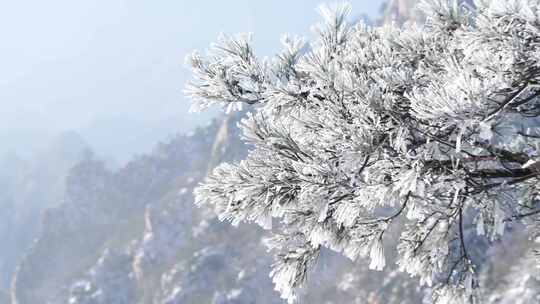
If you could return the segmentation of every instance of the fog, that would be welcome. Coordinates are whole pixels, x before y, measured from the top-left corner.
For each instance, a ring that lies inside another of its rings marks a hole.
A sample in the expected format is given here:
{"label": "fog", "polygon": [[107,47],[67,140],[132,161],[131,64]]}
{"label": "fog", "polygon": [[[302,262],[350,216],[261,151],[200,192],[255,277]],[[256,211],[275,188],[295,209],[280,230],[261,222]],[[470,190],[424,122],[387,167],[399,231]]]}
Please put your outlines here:
{"label": "fog", "polygon": [[[181,92],[190,72],[183,65],[184,56],[194,49],[204,49],[221,33],[253,32],[258,54],[271,55],[278,49],[280,34],[287,32],[309,36],[311,25],[319,19],[315,10],[320,1],[171,1],[136,1],[118,0],[72,1],[65,0],[35,1],[0,1],[0,139],[2,143],[0,154],[15,153],[22,157],[29,157],[61,132],[76,131],[96,152],[123,162],[134,154],[147,151],[159,140],[165,139],[173,133],[191,130],[194,126],[206,123],[216,111],[200,115],[187,115],[189,105]],[[364,1],[354,2],[354,16],[376,16],[382,1]]]}

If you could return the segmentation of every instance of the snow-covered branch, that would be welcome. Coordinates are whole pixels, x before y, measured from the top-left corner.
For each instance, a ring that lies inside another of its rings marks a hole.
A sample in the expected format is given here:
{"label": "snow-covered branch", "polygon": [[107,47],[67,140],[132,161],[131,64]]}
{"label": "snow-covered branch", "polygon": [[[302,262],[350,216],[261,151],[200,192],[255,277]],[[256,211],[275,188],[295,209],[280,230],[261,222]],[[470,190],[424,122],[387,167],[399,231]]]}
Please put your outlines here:
{"label": "snow-covered branch", "polygon": [[221,218],[237,224],[244,221],[255,222],[281,236],[274,239],[277,261],[272,272],[276,288],[291,301],[302,284],[321,247],[327,247],[351,258],[366,257],[371,258],[371,268],[380,270],[387,264],[382,242],[391,224],[401,225],[401,236],[394,246],[398,253],[397,263],[402,271],[419,278],[421,284],[432,289],[432,301],[439,303],[468,303],[482,298],[482,282],[477,275],[484,266],[486,250],[479,250],[478,244],[488,247],[508,231],[509,224],[519,222],[526,227],[537,227],[540,176],[537,164],[540,158],[540,101],[538,87],[540,80],[540,26],[538,1],[477,1],[475,9],[458,5],[456,1],[426,0],[422,5],[428,22],[424,25],[387,26],[371,28],[361,23],[347,23],[348,6],[320,8],[324,22],[316,27],[317,39],[308,45],[301,39],[284,37],[284,50],[275,60],[261,61],[256,58],[247,38],[222,40],[205,59],[196,54],[190,57],[196,80],[187,88],[197,109],[217,103],[227,106],[242,103],[251,105],[253,112],[241,124],[245,140],[253,146],[249,156],[238,164],[222,164],[195,191],[197,203],[214,205]]}

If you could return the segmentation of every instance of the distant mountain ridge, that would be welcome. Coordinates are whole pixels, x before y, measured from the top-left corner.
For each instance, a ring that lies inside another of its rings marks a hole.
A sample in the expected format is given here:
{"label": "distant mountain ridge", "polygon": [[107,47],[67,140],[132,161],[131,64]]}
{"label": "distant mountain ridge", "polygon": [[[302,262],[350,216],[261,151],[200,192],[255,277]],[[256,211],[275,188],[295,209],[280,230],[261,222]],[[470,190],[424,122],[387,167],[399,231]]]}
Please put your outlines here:
{"label": "distant mountain ridge", "polygon": [[55,138],[50,145],[32,160],[26,160],[14,154],[8,154],[0,159],[0,206],[4,215],[0,224],[0,244],[11,244],[0,251],[0,290],[9,288],[9,283],[16,266],[39,232],[41,228],[39,220],[45,210],[60,203],[64,194],[65,178],[71,167],[81,159],[87,148],[86,143],[74,133],[65,133]]}
{"label": "distant mountain ridge", "polygon": [[[55,303],[62,303],[69,297],[84,300],[77,282],[71,281],[77,277],[84,278],[87,270],[92,273],[110,270],[108,265],[117,265],[123,252],[129,252],[126,258],[134,265],[132,272],[137,273],[143,290],[155,290],[143,287],[155,281],[146,278],[156,276],[152,267],[147,269],[146,265],[160,256],[158,264],[176,263],[175,257],[180,245],[169,247],[185,234],[168,224],[185,221],[179,228],[184,229],[197,225],[192,216],[195,212],[190,189],[207,173],[209,163],[217,163],[244,152],[236,132],[221,134],[220,153],[212,152],[216,135],[223,126],[215,122],[204,129],[199,129],[189,136],[180,135],[167,144],[159,145],[151,155],[138,157],[116,172],[108,171],[101,161],[90,158],[84,160],[72,169],[67,180],[66,203],[48,211],[44,219],[44,229],[18,270],[13,282],[13,303],[34,303],[39,300]],[[138,296],[149,298],[148,294],[130,296],[129,304]],[[235,120],[225,120],[234,131]],[[178,212],[183,210],[184,216],[178,218]],[[90,266],[97,261],[96,268]],[[163,254],[171,257],[163,259]],[[140,235],[144,236],[138,241]]]}
{"label": "distant mountain ridge", "polygon": [[150,153],[157,143],[170,140],[178,133],[187,133],[193,131],[198,125],[202,125],[209,120],[209,115],[188,115],[184,114],[162,119],[158,121],[145,121],[132,118],[119,116],[103,117],[95,120],[87,125],[76,130],[89,144],[96,153],[111,160],[120,165],[124,164],[138,155]]}
{"label": "distant mountain ridge", "polygon": [[[103,162],[90,155],[72,169],[67,179],[65,203],[46,212],[42,232],[18,268],[12,284],[12,304],[56,303],[85,304],[197,304],[201,303],[220,304],[283,303],[275,291],[268,275],[272,259],[261,242],[265,234],[260,228],[250,225],[235,227],[218,221],[211,210],[196,208],[193,202],[192,190],[211,168],[224,161],[233,161],[243,158],[248,147],[241,142],[237,124],[243,113],[234,113],[197,130],[192,135],[179,135],[168,143],[158,145],[151,154],[138,157],[116,171],[108,170]],[[318,279],[309,282],[308,293],[301,295],[307,303],[351,303],[358,299],[370,297],[391,303],[418,303],[419,292],[406,282],[413,281],[400,274],[392,274],[392,281],[385,278],[396,269],[389,268],[387,272],[371,272],[326,250],[320,259]],[[350,284],[367,287],[362,289],[350,288]],[[376,292],[367,293],[371,289]]]}

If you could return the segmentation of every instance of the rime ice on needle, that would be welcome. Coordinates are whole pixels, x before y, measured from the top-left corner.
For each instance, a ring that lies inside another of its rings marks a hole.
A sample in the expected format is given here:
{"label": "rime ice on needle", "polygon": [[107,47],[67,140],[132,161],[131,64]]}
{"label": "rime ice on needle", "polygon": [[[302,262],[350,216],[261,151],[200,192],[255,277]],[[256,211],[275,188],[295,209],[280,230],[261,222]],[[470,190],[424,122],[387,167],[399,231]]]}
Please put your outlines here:
{"label": "rime ice on needle", "polygon": [[378,270],[382,270],[385,266],[386,262],[384,254],[384,250],[381,238],[377,238],[372,245],[370,251],[370,256],[371,262],[369,266],[370,269]]}
{"label": "rime ice on needle", "polygon": [[[447,0],[425,0],[420,5],[428,19],[424,25],[369,27],[362,23],[350,24],[347,20],[349,5],[319,8],[324,21],[314,28],[317,38],[309,44],[290,36],[282,37],[283,51],[272,60],[259,60],[253,53],[249,35],[221,38],[204,58],[195,52],[188,60],[195,76],[185,92],[193,98],[194,109],[218,104],[233,111],[240,103],[250,106],[252,111],[240,124],[245,141],[253,148],[247,158],[237,164],[221,164],[195,191],[197,203],[213,205],[221,218],[235,223],[255,222],[269,229],[273,219],[275,239],[270,247],[277,257],[272,273],[277,290],[290,301],[294,300],[321,248],[326,247],[352,258],[370,257],[370,268],[381,270],[386,264],[383,245],[397,247],[399,269],[419,279],[421,284],[431,289],[432,301],[458,303],[472,299],[481,300],[483,292],[477,276],[494,241],[508,234],[508,227],[522,227],[531,238],[538,237],[540,185],[537,168],[540,139],[540,30],[538,0],[476,1],[474,9]],[[391,244],[389,228],[398,226],[401,234],[396,244]]]}

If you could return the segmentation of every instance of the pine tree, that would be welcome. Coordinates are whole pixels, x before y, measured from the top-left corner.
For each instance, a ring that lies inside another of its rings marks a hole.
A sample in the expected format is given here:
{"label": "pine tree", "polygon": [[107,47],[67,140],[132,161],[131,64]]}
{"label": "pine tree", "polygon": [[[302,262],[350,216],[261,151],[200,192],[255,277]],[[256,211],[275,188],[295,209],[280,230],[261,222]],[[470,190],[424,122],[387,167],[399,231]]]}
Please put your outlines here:
{"label": "pine tree", "polygon": [[253,52],[250,35],[222,36],[205,57],[196,52],[187,58],[195,77],[185,90],[193,101],[193,110],[200,110],[216,104],[233,111],[247,104],[250,110],[240,124],[244,139],[251,147],[249,155],[239,163],[219,165],[195,191],[197,203],[213,205],[220,218],[234,223],[254,222],[271,231],[272,237],[266,242],[277,258],[271,273],[277,290],[292,303],[323,247],[337,251],[352,259],[369,256],[371,269],[382,270],[387,263],[384,243],[392,226],[401,233],[396,244],[398,269],[415,277],[429,290],[433,303],[479,303],[485,292],[477,275],[487,263],[488,248],[501,245],[499,240],[517,230],[527,233],[533,251],[540,218],[540,98],[540,4],[538,0],[478,0],[473,7],[446,0],[426,0],[419,5],[427,19],[423,25],[369,27],[361,23],[348,24],[349,5],[320,6],[323,22],[316,27],[317,38],[310,44],[297,37],[283,36],[283,52],[271,60],[257,58]]}

